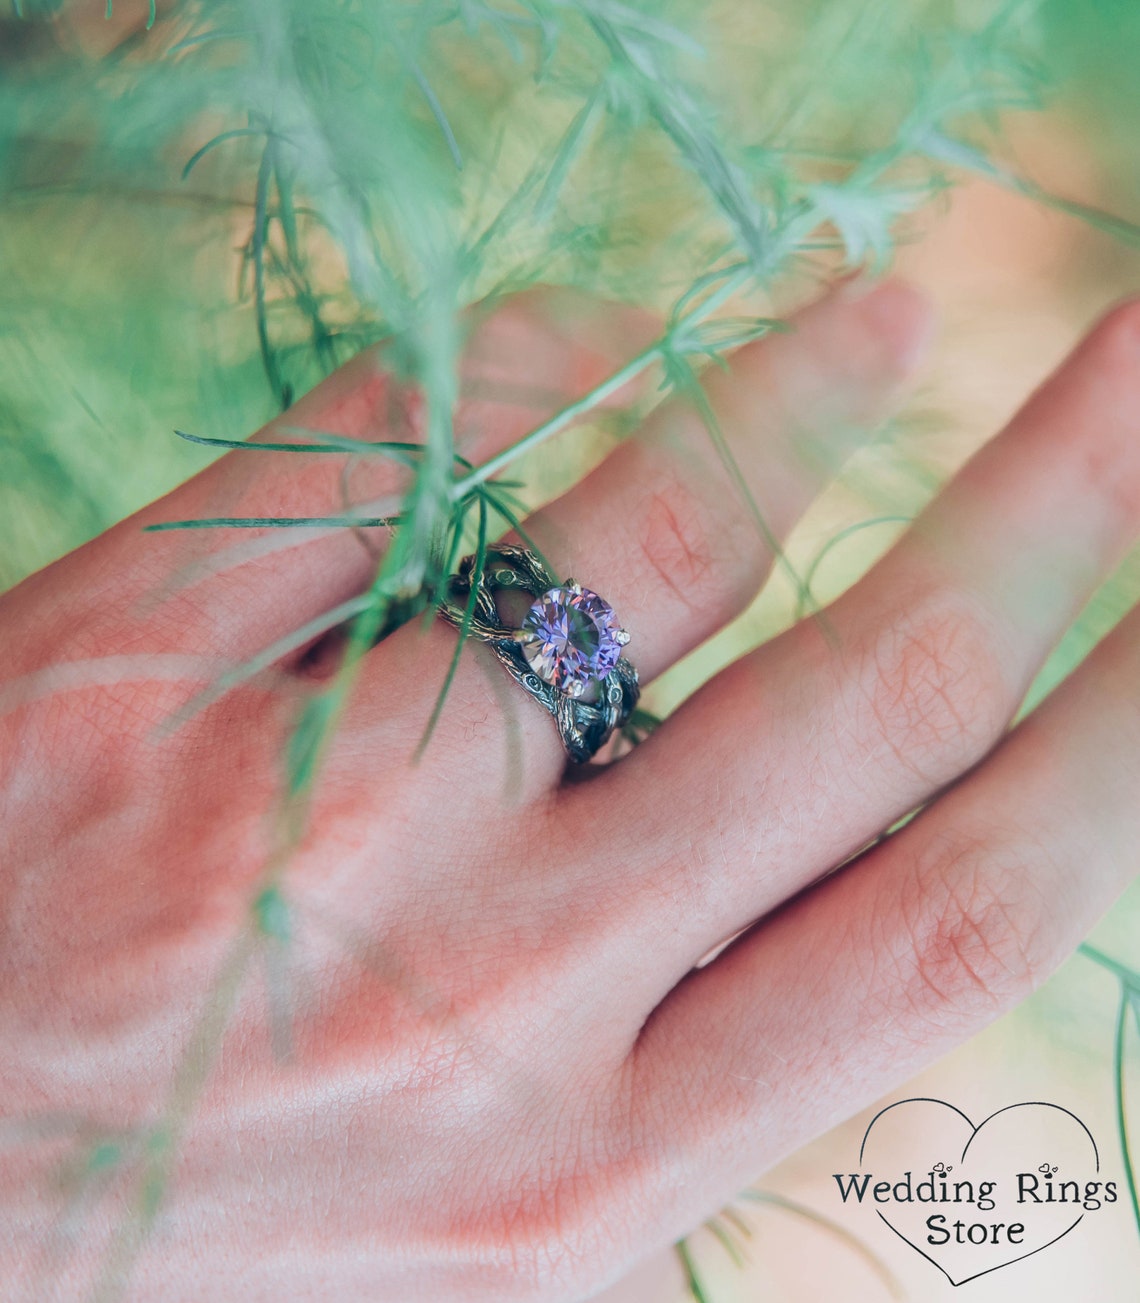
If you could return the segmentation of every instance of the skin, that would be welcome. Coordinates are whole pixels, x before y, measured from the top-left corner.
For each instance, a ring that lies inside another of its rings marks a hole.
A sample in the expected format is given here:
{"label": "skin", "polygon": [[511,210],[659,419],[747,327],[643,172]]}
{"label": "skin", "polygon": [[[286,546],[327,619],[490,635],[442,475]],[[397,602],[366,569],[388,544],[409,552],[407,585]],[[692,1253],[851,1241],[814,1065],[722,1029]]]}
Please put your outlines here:
{"label": "skin", "polygon": [[[1068,955],[1134,874],[1140,821],[1140,619],[1129,617],[1040,710],[1006,730],[1036,668],[1140,530],[1140,305],[1116,307],[867,576],[830,607],[719,673],[629,757],[570,782],[554,726],[478,647],[467,657],[423,760],[412,757],[455,643],[443,622],[406,624],[369,653],[320,772],[301,842],[280,880],[291,910],[289,946],[250,942],[250,905],[275,861],[283,750],[299,706],[335,663],[335,639],[298,651],[170,731],[170,717],[224,669],[362,589],[376,562],[348,531],[306,538],[204,531],[140,536],[141,524],[206,515],[318,515],[343,509],[343,458],[236,453],[2,598],[7,683],[0,698],[0,1092],[8,1122],[0,1171],[0,1277],[5,1297],[463,1301],[584,1300],[687,1231],[787,1153],[898,1084],[1021,1000]],[[646,683],[744,608],[773,563],[687,404],[671,400],[588,476],[527,526],[562,575],[575,575],[611,601],[634,638],[629,651]],[[848,284],[799,315],[795,331],[748,346],[706,380],[710,402],[774,533],[784,535],[837,465],[897,399],[932,329],[916,293],[888,281],[872,291]],[[478,462],[596,383],[654,335],[645,315],[557,296],[530,295],[471,322],[459,416],[462,451]],[[304,398],[281,422],[371,439],[416,437],[423,413],[367,353]],[[98,1138],[136,1135],[166,1118],[168,1147],[81,1183],[81,1160]],[[352,501],[392,498],[402,471],[377,461],[351,471]],[[280,981],[287,980],[289,1056],[274,1054]],[[894,837],[851,859],[896,819],[926,801],[926,811]],[[148,1174],[166,1188],[151,1224],[141,1213]]]}

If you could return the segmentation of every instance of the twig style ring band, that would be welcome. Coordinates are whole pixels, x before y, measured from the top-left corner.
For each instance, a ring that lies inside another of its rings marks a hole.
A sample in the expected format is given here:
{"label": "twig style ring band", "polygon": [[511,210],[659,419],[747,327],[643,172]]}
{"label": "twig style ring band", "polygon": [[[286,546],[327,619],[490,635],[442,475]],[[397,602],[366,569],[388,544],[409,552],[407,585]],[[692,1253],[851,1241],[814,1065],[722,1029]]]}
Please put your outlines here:
{"label": "twig style ring band", "polygon": [[[554,716],[565,748],[574,762],[587,762],[629,718],[639,698],[638,671],[620,652],[630,639],[611,607],[594,592],[569,579],[561,584],[534,553],[523,547],[501,544],[486,548],[485,562],[473,593],[477,556],[464,557],[448,584],[447,594],[438,611],[449,622],[488,644],[512,676]],[[517,628],[503,622],[494,593],[507,589],[522,590],[535,599]]]}

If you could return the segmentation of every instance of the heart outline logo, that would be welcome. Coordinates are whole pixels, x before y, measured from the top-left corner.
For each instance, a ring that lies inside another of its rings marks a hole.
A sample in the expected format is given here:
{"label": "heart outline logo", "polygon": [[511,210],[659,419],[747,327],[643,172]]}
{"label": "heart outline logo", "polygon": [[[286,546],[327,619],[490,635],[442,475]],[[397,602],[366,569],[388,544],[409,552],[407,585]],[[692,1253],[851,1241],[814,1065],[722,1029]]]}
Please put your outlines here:
{"label": "heart outline logo", "polygon": [[[859,1150],[859,1168],[863,1167],[868,1141],[874,1128],[881,1118],[895,1109],[912,1104],[932,1104],[950,1110],[971,1130],[956,1163],[959,1171],[979,1134],[995,1119],[1019,1109],[1036,1108],[1051,1109],[1075,1122],[1084,1134],[1092,1151],[1093,1171],[1100,1173],[1099,1151],[1092,1133],[1084,1122],[1070,1110],[1047,1101],[1032,1100],[1004,1106],[990,1114],[976,1125],[962,1110],[944,1100],[928,1097],[911,1097],[888,1105],[878,1111],[867,1125]],[[1043,1243],[1015,1257],[986,1267],[967,1276],[956,1279],[945,1266],[901,1230],[880,1210],[876,1209],[876,1214],[885,1225],[916,1252],[939,1270],[952,1286],[957,1287],[1037,1254],[1064,1238],[1085,1218],[1084,1209],[1065,1228]],[[944,1174],[954,1169],[952,1165],[941,1163],[934,1166]],[[1044,1173],[1049,1165],[1043,1164],[1037,1170]]]}

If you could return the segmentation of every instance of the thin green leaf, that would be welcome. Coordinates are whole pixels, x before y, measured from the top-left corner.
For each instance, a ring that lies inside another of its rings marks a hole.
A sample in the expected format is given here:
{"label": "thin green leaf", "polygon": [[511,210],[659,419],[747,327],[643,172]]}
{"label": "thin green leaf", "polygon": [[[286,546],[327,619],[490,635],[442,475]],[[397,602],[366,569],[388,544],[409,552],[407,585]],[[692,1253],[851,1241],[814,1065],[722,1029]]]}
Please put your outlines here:
{"label": "thin green leaf", "polygon": [[402,516],[378,517],[348,516],[334,517],[227,517],[192,519],[177,521],[158,522],[143,527],[143,532],[149,533],[212,528],[353,528],[392,527],[401,522]]}
{"label": "thin green leaf", "polygon": [[454,500],[464,496],[479,484],[486,482],[524,453],[544,442],[577,419],[599,406],[614,394],[639,376],[662,356],[662,344],[657,342],[647,348],[581,398],[569,404],[514,443],[493,456],[456,481],[452,489]]}
{"label": "thin green leaf", "polygon": [[1125,1055],[1128,1015],[1131,1003],[1129,989],[1122,984],[1114,1041],[1113,1060],[1114,1090],[1117,1128],[1126,1182],[1129,1191],[1132,1210],[1138,1234],[1140,1234],[1140,1193],[1136,1168],[1133,1158],[1126,1112],[1126,1088]]}
{"label": "thin green leaf", "polygon": [[252,34],[252,29],[234,29],[232,30],[213,30],[195,34],[187,37],[171,46],[169,50],[169,55],[175,55],[193,47],[219,40],[238,39]]}
{"label": "thin green leaf", "polygon": [[422,94],[447,146],[454,166],[460,172],[463,168],[463,159],[456,137],[438,96],[394,23],[389,23],[387,29],[387,34]]}
{"label": "thin green leaf", "polygon": [[1015,173],[967,142],[940,132],[931,131],[919,136],[914,142],[915,146],[933,159],[980,176],[1048,207],[1073,217],[1129,246],[1140,246],[1140,225],[1098,208],[1058,196],[1029,179]]}
{"label": "thin green leaf", "polygon": [[687,1240],[683,1239],[674,1244],[674,1248],[686,1277],[686,1281],[689,1291],[696,1303],[711,1303],[710,1297],[707,1293],[695,1266]]}
{"label": "thin green leaf", "polygon": [[394,596],[390,589],[394,575],[398,573],[403,545],[398,535],[394,545],[385,552],[369,590],[358,598],[359,610],[351,622],[344,654],[331,685],[306,701],[286,748],[286,805],[294,837],[299,836],[302,828],[303,802],[316,776],[320,758],[343,708],[364,654],[375,642],[376,636],[393,604]]}
{"label": "thin green leaf", "polygon": [[302,261],[293,199],[292,180],[287,170],[282,150],[278,148],[274,153],[274,182],[278,197],[277,218],[285,238],[286,250],[289,261],[296,268],[300,267]]}
{"label": "thin green leaf", "polygon": [[182,169],[181,179],[185,181],[199,161],[215,147],[231,139],[254,136],[264,136],[264,131],[257,128],[248,127],[246,128],[237,128],[225,131],[213,137],[192,154]]}
{"label": "thin green leaf", "polygon": [[[454,501],[464,497],[477,485],[491,479],[520,456],[531,450],[602,404],[668,354],[670,335],[666,336],[652,344],[580,398],[569,404],[521,438],[456,481],[451,491]],[[711,314],[747,285],[754,275],[750,264],[744,262],[727,273],[716,290],[683,317],[673,314],[676,329],[690,329],[693,323]]]}
{"label": "thin green leaf", "polygon": [[288,797],[292,800],[308,790],[315,775],[320,753],[327,739],[331,724],[337,712],[339,704],[337,696],[333,691],[327,690],[316,694],[305,703],[299,720],[290,737],[286,754],[286,776]]}
{"label": "thin green leaf", "polygon": [[717,267],[696,278],[688,288],[676,300],[670,313],[669,326],[670,333],[688,313],[696,314],[701,305],[700,296],[719,283],[723,285],[731,282],[742,274],[747,274],[751,271],[747,262],[737,260],[725,266]]}
{"label": "thin green leaf", "polygon": [[416,61],[408,55],[406,57],[410,72],[424,97],[439,127],[457,170],[463,170],[463,159],[456,137],[440,101],[433,88]]}
{"label": "thin green leaf", "polygon": [[798,600],[810,605],[816,614],[820,613],[812,595],[785,552],[763,514],[729,445],[707,395],[688,362],[683,358],[670,358],[669,373],[679,391],[687,397],[698,413],[715,451],[751,518],[760,537],[789,576],[796,590]]}
{"label": "thin green leaf", "polygon": [[162,1118],[146,1139],[130,1215],[119,1223],[106,1247],[99,1276],[88,1297],[98,1303],[112,1303],[124,1294],[129,1273],[161,1204],[178,1151],[178,1143],[189,1120],[193,1105],[213,1067],[252,952],[252,931],[246,928],[234,941],[214,978],[207,998],[180,1059]]}
{"label": "thin green leaf", "polygon": [[260,673],[329,631],[357,617],[372,604],[372,597],[366,594],[351,599],[334,607],[275,640],[255,655],[221,676],[205,690],[198,694],[177,713],[171,723],[171,727],[178,727],[219,699],[234,687]]}
{"label": "thin green leaf", "polygon": [[[249,451],[274,451],[318,453],[380,454],[409,466],[417,466],[427,447],[422,443],[403,441],[368,441],[337,434],[279,424],[275,427],[284,432],[294,431],[318,442],[278,442],[251,440],[235,440],[202,436],[175,429],[176,436],[189,442],[215,448]],[[456,452],[453,460],[465,469],[471,469],[473,464]]]}
{"label": "thin green leaf", "polygon": [[1088,942],[1079,944],[1078,952],[1116,976],[1122,985],[1134,993],[1140,994],[1140,973],[1124,964],[1110,957]]}
{"label": "thin green leaf", "polygon": [[[465,238],[459,254],[459,262],[466,275],[471,276],[483,271],[484,267],[483,253],[494,242],[501,239],[520,219],[526,209],[527,201],[546,172],[545,164],[535,163],[522,182],[508,197],[478,235],[472,239]],[[492,291],[482,302],[500,297],[502,292]]]}
{"label": "thin green leaf", "polygon": [[639,706],[634,709],[622,730],[623,736],[634,745],[638,744],[658,728],[662,722],[661,718],[652,712]]}
{"label": "thin green leaf", "polygon": [[571,167],[588,141],[590,134],[604,104],[604,99],[600,88],[593,92],[571,122],[559,145],[534,208],[535,219],[541,222],[548,219],[556,204]]}
{"label": "thin green leaf", "polygon": [[670,75],[658,57],[637,37],[629,18],[615,18],[614,8],[593,1],[584,6],[587,21],[610,53],[627,85],[643,100],[661,130],[669,137],[690,169],[699,178],[725,218],[753,268],[768,268],[773,262],[772,215],[755,199],[743,170],[730,160],[720,145],[710,125],[710,118],[682,82]]}
{"label": "thin green leaf", "polygon": [[719,1216],[732,1224],[743,1238],[752,1239],[753,1229],[743,1218],[733,1206],[729,1205],[721,1209]]}
{"label": "thin green leaf", "polygon": [[[833,549],[847,539],[864,530],[876,526],[887,524],[910,524],[913,520],[913,516],[895,515],[883,515],[854,523],[839,531],[829,539],[816,554],[804,575],[804,587],[812,596],[812,600],[819,607],[814,595],[814,582],[817,571],[824,560]],[[798,599],[795,618],[800,620],[806,612],[804,605]]]}
{"label": "thin green leaf", "polygon": [[522,524],[519,516],[503,499],[488,488],[485,495],[492,508],[518,535],[524,546],[534,553],[545,568],[553,573],[553,568],[537,543]]}
{"label": "thin green leaf", "polygon": [[276,143],[271,134],[267,136],[259,166],[256,186],[254,221],[250,247],[254,278],[255,313],[259,346],[263,367],[271,392],[283,411],[289,406],[291,395],[282,377],[277,357],[270,339],[268,321],[265,251],[268,237],[268,195],[274,172]]}
{"label": "thin green leaf", "polygon": [[717,1216],[707,1220],[704,1224],[707,1229],[718,1241],[724,1249],[730,1260],[737,1268],[743,1269],[747,1264],[747,1258],[735,1241],[727,1228]]}
{"label": "thin green leaf", "polygon": [[415,752],[414,762],[418,763],[427,747],[442,712],[444,703],[452,685],[472,622],[484,571],[487,549],[488,518],[486,495],[481,493],[478,502],[478,529],[474,564],[471,574],[469,591],[453,654],[443,683]]}
{"label": "thin green leaf", "polygon": [[117,1166],[122,1160],[124,1156],[124,1150],[122,1145],[118,1143],[104,1140],[96,1143],[89,1152],[86,1163],[86,1171],[90,1174],[95,1174]]}
{"label": "thin green leaf", "polygon": [[253,903],[252,911],[257,928],[261,934],[286,944],[290,940],[292,932],[290,907],[277,883],[270,883],[257,895]]}
{"label": "thin green leaf", "polygon": [[670,334],[671,349],[678,355],[702,354],[717,362],[722,360],[721,355],[772,333],[786,333],[792,329],[787,321],[764,318],[719,318],[711,321],[695,323],[689,330],[679,324]]}

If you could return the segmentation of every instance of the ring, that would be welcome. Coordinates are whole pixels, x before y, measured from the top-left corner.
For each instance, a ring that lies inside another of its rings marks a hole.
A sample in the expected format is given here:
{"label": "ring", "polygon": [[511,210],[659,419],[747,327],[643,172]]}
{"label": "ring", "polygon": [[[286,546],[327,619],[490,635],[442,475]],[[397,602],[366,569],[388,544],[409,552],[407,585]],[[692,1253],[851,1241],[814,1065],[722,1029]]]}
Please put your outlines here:
{"label": "ring", "polygon": [[[594,592],[569,579],[560,583],[533,552],[521,546],[501,544],[488,547],[472,600],[472,585],[477,567],[477,555],[466,556],[447,584],[447,595],[437,608],[446,621],[490,645],[501,662],[526,691],[554,716],[566,751],[574,762],[587,762],[629,718],[640,696],[637,670],[620,652],[630,639],[612,608]],[[504,622],[494,594],[503,589],[527,592],[535,599],[517,627]]]}

